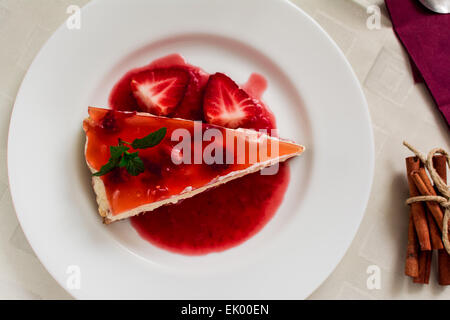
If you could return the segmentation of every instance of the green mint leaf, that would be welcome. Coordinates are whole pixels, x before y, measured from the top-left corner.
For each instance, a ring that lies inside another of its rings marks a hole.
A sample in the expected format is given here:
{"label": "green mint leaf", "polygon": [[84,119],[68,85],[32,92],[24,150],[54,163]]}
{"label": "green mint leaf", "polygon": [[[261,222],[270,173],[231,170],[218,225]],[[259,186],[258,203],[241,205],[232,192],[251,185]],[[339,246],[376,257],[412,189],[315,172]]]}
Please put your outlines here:
{"label": "green mint leaf", "polygon": [[141,158],[139,157],[137,152],[135,153],[125,153],[123,159],[127,159],[125,161],[125,167],[129,174],[133,176],[136,176],[143,172],[144,172],[145,169],[144,164]]}
{"label": "green mint leaf", "polygon": [[118,162],[118,166],[122,168],[123,167],[125,167],[128,161],[127,160],[125,157],[126,156],[122,157],[119,163]]}
{"label": "green mint leaf", "polygon": [[133,158],[138,156],[138,152],[132,153],[130,153],[126,151],[125,152],[118,165],[120,167],[126,167],[127,163]]}
{"label": "green mint leaf", "polygon": [[103,165],[99,171],[93,174],[95,176],[102,176],[110,172],[119,165],[123,153],[127,151],[129,148],[125,146],[111,146],[110,149],[110,158],[108,162],[104,165]]}
{"label": "green mint leaf", "polygon": [[118,160],[119,159],[114,159],[110,158],[108,162],[104,165],[103,165],[99,171],[93,174],[93,176],[102,176],[110,172],[117,166]]}
{"label": "green mint leaf", "polygon": [[129,148],[123,145],[118,145],[120,146],[110,146],[110,151],[111,159],[119,159],[122,155],[122,154],[128,150],[129,150]]}
{"label": "green mint leaf", "polygon": [[145,137],[140,139],[136,139],[132,142],[131,146],[135,149],[144,149],[156,146],[157,145],[162,141],[166,134],[167,130],[164,126],[163,128],[160,129],[151,133]]}

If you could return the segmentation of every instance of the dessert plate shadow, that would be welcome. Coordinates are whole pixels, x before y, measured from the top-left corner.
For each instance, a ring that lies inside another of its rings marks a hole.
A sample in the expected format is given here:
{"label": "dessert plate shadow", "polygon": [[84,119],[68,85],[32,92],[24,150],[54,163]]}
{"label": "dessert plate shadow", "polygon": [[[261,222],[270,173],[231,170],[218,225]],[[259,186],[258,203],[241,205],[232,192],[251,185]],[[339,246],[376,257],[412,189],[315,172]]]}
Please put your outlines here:
{"label": "dessert plate shadow", "polygon": [[[8,169],[13,200],[19,221],[34,251],[52,276],[75,298],[196,299],[305,299],[334,269],[351,243],[362,218],[369,195],[373,172],[373,140],[368,109],[360,86],[350,66],[336,45],[310,17],[288,2],[280,0],[191,0],[129,0],[125,10],[120,0],[97,0],[87,5],[81,12],[81,30],[70,30],[62,25],[39,53],[26,75],[16,100],[11,120],[8,148]],[[129,70],[171,53],[180,53],[191,64],[200,66],[208,72],[223,71],[242,84],[254,72],[262,74],[269,82],[263,99],[276,115],[280,135],[306,146],[306,152],[290,162],[291,180],[283,202],[275,216],[262,231],[241,245],[226,251],[202,256],[183,256],[157,248],[140,238],[127,220],[106,226],[101,223],[90,183],[90,173],[83,158],[84,136],[81,126],[89,105],[106,106],[112,86]],[[82,276],[80,289],[72,290],[66,287],[69,266],[78,266]],[[352,162],[354,150],[358,150],[358,163]],[[33,155],[33,165],[29,166],[29,154]]]}

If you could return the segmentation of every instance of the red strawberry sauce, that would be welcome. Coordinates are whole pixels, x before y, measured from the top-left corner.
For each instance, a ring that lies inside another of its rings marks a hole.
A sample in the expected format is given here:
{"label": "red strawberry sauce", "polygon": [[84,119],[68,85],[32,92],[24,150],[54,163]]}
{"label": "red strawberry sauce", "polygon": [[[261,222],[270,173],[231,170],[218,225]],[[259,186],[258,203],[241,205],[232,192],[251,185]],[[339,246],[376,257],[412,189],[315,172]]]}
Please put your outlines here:
{"label": "red strawberry sauce", "polygon": [[[161,207],[149,213],[130,218],[131,222],[142,238],[159,247],[177,253],[189,255],[201,255],[225,250],[240,244],[254,235],[266,225],[274,215],[282,201],[290,179],[288,164],[282,163],[276,175],[264,176],[257,172],[235,180],[173,205]],[[183,57],[177,54],[173,54],[157,60],[144,67],[129,71],[115,86],[110,95],[109,104],[112,109],[132,111],[139,109],[131,91],[130,84],[131,79],[136,73],[158,67],[165,67],[176,66],[185,68],[190,72],[192,80],[187,89],[186,95],[172,117],[176,117],[194,120],[203,120],[202,104],[203,90],[209,75],[199,68],[186,63]],[[259,99],[267,87],[266,81],[261,75],[253,74],[245,85],[241,86],[254,98]],[[271,127],[276,128],[275,118],[271,116]]]}

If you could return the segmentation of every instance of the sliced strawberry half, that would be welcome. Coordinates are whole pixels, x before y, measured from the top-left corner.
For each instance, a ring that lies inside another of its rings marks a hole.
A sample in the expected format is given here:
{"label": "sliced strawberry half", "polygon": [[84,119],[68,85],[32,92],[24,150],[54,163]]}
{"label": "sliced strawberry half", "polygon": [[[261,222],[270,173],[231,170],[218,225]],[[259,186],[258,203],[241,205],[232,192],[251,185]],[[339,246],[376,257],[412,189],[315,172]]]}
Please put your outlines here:
{"label": "sliced strawberry half", "polygon": [[141,72],[134,76],[131,81],[131,87],[133,94],[137,101],[139,106],[144,112],[148,112],[160,116],[165,116],[170,114],[179,104],[183,98],[190,80],[190,77],[188,72],[180,68],[176,68],[160,68]]}
{"label": "sliced strawberry half", "polygon": [[210,77],[205,90],[204,101],[203,105],[205,120],[209,123],[235,129],[239,127],[250,128],[254,128],[254,125],[264,119],[265,110],[259,102],[251,97],[230,78],[222,73],[216,73]]}

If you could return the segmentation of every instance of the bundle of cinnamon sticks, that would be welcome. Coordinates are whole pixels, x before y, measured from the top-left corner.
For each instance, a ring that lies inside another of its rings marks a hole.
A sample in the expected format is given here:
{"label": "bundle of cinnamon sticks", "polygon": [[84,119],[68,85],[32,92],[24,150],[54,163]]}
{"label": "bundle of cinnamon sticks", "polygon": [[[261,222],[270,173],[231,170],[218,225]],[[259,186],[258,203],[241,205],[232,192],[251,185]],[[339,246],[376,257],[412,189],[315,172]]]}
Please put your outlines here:
{"label": "bundle of cinnamon sticks", "polygon": [[[415,202],[410,205],[410,212],[408,232],[408,241],[406,261],[405,274],[413,278],[414,283],[428,284],[430,276],[433,250],[437,250],[438,264],[438,281],[440,285],[450,285],[450,256],[443,246],[442,237],[444,211],[437,202],[431,201],[425,202]],[[420,196],[439,195],[439,190],[433,186],[424,166],[417,157],[408,157],[406,160],[406,166],[410,195],[412,197]],[[433,157],[433,165],[440,177],[446,182],[447,178],[447,170],[446,157],[443,155],[437,155]]]}

